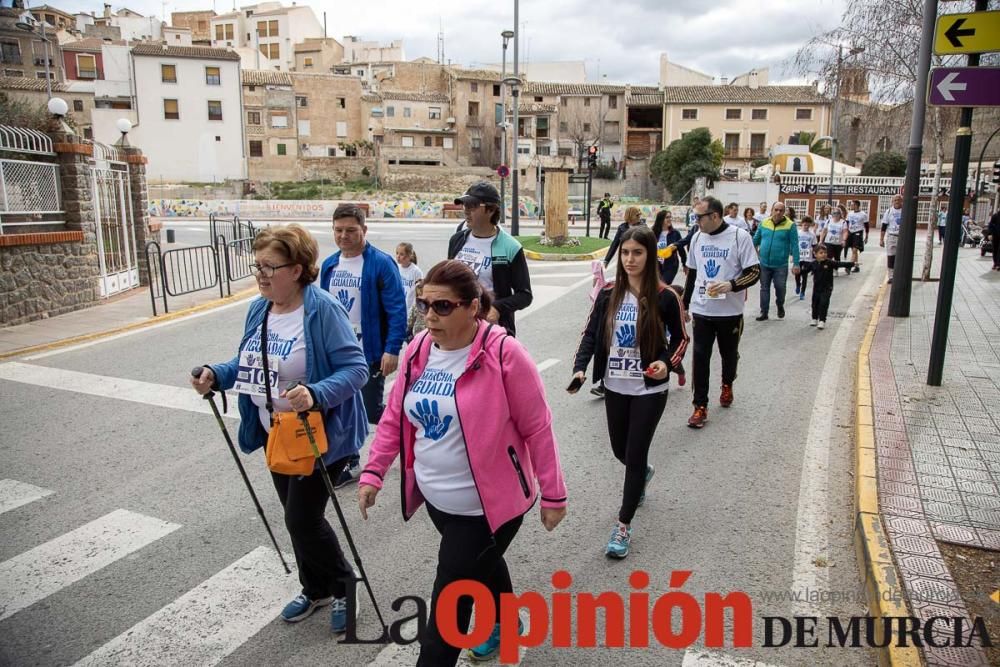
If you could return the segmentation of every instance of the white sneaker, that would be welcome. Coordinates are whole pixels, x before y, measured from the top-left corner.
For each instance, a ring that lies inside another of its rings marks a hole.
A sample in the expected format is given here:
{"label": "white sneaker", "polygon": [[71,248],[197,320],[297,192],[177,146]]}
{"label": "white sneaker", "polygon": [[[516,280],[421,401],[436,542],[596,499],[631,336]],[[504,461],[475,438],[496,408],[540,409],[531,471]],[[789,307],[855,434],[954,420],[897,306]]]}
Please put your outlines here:
{"label": "white sneaker", "polygon": [[817,328],[821,330],[825,328],[825,322],[823,321],[819,321],[817,325]]}
{"label": "white sneaker", "polygon": [[815,319],[811,320],[809,326],[817,326],[817,321],[818,320]]}

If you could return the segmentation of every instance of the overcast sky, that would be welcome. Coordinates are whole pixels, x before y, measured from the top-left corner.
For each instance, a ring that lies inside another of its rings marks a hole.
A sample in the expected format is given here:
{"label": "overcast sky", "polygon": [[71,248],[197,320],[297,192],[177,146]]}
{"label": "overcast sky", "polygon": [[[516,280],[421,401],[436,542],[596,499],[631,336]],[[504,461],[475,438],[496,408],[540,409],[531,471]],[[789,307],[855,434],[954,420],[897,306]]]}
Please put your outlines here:
{"label": "overcast sky", "polygon": [[[520,2],[521,58],[530,62],[557,61],[585,61],[590,80],[606,79],[610,83],[657,84],[659,53],[666,52],[671,60],[712,75],[732,77],[754,67],[771,66],[771,83],[788,81],[799,76],[787,67],[788,60],[809,37],[837,26],[845,0],[558,0],[527,0]],[[361,2],[315,0],[309,3],[322,23],[322,12],[327,11],[328,36],[358,35],[367,40],[403,39],[407,59],[436,56],[439,25],[444,30],[446,59],[461,65],[500,61],[502,30],[513,26],[513,0],[369,0]],[[220,13],[233,9],[230,0],[185,0],[166,2],[166,12],[213,8]],[[102,10],[102,0],[47,0],[54,6],[73,12]],[[161,16],[163,10],[160,0],[129,0],[128,7],[143,14]]]}

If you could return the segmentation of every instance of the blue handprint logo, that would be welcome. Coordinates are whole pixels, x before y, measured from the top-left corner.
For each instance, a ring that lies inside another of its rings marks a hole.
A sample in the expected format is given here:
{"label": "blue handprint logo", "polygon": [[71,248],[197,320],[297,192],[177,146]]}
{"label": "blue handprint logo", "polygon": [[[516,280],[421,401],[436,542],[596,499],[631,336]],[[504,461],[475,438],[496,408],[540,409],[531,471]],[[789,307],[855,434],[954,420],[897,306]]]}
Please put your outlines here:
{"label": "blue handprint logo", "polygon": [[441,420],[439,413],[437,401],[430,401],[426,398],[416,403],[416,410],[410,410],[410,415],[417,421],[423,425],[425,436],[434,441],[438,441],[445,436],[454,418],[450,415]]}
{"label": "blue handprint logo", "polygon": [[355,302],[355,298],[351,297],[346,289],[342,289],[337,292],[336,296],[338,299],[348,312],[350,312]]}
{"label": "blue handprint logo", "polygon": [[715,278],[719,274],[721,267],[714,259],[709,259],[705,264],[705,271],[708,278]]}
{"label": "blue handprint logo", "polygon": [[619,347],[635,347],[636,335],[636,330],[635,325],[629,324],[623,324],[616,333]]}

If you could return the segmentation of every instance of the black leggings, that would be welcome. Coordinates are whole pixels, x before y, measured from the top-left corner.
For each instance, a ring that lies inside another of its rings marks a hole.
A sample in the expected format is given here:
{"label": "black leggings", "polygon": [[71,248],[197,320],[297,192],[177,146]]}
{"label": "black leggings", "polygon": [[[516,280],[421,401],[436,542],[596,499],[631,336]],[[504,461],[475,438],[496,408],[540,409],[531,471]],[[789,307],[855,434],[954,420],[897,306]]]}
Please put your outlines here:
{"label": "black leggings", "polygon": [[[421,648],[417,667],[449,667],[455,665],[461,650],[445,642],[439,633],[436,620],[438,599],[443,589],[452,582],[465,579],[483,583],[493,593],[495,608],[499,611],[500,594],[513,592],[509,571],[503,556],[522,524],[523,517],[519,516],[503,524],[493,536],[484,516],[463,516],[448,514],[425,502],[431,520],[441,536],[439,548],[437,572],[433,588],[431,613],[421,641]],[[456,614],[458,628],[464,635],[468,631],[473,605],[473,598],[461,597]]]}
{"label": "black leggings", "polygon": [[806,262],[804,261],[799,263],[800,273],[794,276],[795,277],[796,289],[800,294],[804,294],[807,291],[808,275],[811,271],[812,262]]}
{"label": "black leggings", "polygon": [[693,405],[707,407],[711,361],[713,347],[717,340],[722,363],[722,383],[730,385],[736,380],[739,355],[739,344],[743,329],[743,316],[709,318],[693,314],[694,325],[693,330]]}
{"label": "black leggings", "polygon": [[621,507],[617,518],[621,523],[630,524],[638,507],[638,503],[644,489],[649,449],[656,429],[666,406],[668,391],[640,396],[620,394],[606,388],[605,403],[609,435],[614,456],[626,467]]}
{"label": "black leggings", "polygon": [[830,303],[832,295],[832,286],[830,289],[821,291],[814,288],[812,298],[812,319],[825,322],[827,318]]}
{"label": "black leggings", "polygon": [[[354,579],[354,571],[345,558],[337,537],[324,515],[330,497],[319,471],[315,470],[310,476],[291,476],[271,472],[272,479],[283,507],[285,524],[291,539],[303,592],[311,600],[333,596],[340,598],[346,596],[346,582]],[[326,468],[332,480],[337,480],[347,461],[345,457],[330,464]]]}

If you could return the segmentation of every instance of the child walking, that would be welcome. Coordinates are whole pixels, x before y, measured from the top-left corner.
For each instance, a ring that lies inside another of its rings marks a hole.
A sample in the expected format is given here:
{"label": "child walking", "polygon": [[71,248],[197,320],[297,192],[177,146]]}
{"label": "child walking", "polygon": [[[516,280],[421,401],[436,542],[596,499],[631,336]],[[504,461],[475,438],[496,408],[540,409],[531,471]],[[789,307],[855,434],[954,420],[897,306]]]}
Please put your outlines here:
{"label": "child walking", "polygon": [[[412,316],[415,307],[416,291],[416,283],[423,278],[423,272],[417,264],[417,256],[411,243],[404,242],[397,245],[396,252],[396,260],[405,295],[406,311]],[[408,325],[407,336],[408,341],[416,332]]]}
{"label": "child walking", "polygon": [[848,272],[855,266],[853,262],[836,261],[828,258],[828,249],[823,243],[815,247],[815,259],[811,264],[810,271],[814,276],[814,286],[812,298],[812,319],[809,326],[815,326],[819,329],[824,329],[832,294],[835,272],[840,268],[845,268]]}
{"label": "child walking", "polygon": [[795,293],[799,296],[799,300],[804,300],[807,289],[808,277],[813,259],[813,250],[818,241],[813,220],[810,216],[803,216],[798,232],[798,238],[800,262],[799,264],[800,272],[794,276],[796,285]]}

